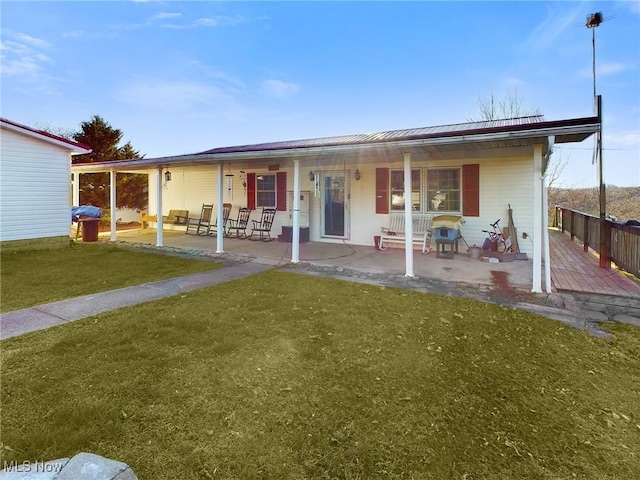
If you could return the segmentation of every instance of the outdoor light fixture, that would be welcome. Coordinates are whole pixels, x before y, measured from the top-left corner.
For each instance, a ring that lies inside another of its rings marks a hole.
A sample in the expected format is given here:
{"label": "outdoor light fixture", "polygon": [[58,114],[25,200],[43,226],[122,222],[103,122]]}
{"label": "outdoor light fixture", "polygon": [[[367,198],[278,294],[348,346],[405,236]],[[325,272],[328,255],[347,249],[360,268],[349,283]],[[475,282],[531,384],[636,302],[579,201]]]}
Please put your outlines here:
{"label": "outdoor light fixture", "polygon": [[165,183],[171,181],[171,173],[168,169],[164,174]]}
{"label": "outdoor light fixture", "polygon": [[315,179],[315,175],[313,171],[310,171],[308,175],[309,179],[309,180],[313,182]]}
{"label": "outdoor light fixture", "polygon": [[361,172],[360,174],[359,169],[356,169],[355,173],[354,174],[355,180],[358,181],[361,179]]}

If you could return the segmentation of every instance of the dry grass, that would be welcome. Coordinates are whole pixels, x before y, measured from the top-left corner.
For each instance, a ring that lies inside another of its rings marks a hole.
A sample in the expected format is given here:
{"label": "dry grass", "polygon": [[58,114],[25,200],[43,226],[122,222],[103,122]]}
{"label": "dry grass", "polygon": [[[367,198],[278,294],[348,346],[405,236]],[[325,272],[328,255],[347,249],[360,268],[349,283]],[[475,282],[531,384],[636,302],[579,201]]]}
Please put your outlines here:
{"label": "dry grass", "polygon": [[1,282],[0,311],[5,312],[65,299],[164,279],[218,268],[220,265],[206,261],[172,257],[166,255],[134,252],[112,246],[99,244],[75,243],[69,247],[55,250],[39,250],[16,252],[1,252]]}
{"label": "dry grass", "polygon": [[631,479],[640,472],[640,332],[629,326],[611,326],[616,339],[603,341],[528,313],[474,301],[272,271],[198,291],[118,311],[2,342],[2,461],[46,460],[88,451],[127,462],[141,479],[275,479],[323,478],[365,479],[389,478],[442,479]]}

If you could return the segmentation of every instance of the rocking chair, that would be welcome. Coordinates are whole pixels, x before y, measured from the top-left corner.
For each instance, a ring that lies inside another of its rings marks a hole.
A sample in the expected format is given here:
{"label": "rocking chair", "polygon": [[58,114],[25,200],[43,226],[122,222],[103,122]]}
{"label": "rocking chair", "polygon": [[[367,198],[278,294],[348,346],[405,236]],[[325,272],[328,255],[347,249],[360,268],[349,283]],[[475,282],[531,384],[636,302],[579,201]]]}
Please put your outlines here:
{"label": "rocking chair", "polygon": [[[232,207],[232,204],[228,203],[223,203],[223,219],[222,234],[225,235],[227,225]],[[217,214],[216,216],[216,220],[209,230],[209,235],[217,235],[218,228],[217,223]]]}
{"label": "rocking chair", "polygon": [[[237,219],[229,219],[229,223],[227,228],[226,235],[228,237],[242,238],[246,238],[247,236],[246,230],[251,212],[250,208],[243,207],[239,209]],[[235,235],[231,235],[233,231],[235,231]]]}
{"label": "rocking chair", "polygon": [[186,226],[186,234],[202,235],[206,235],[210,232],[211,226],[211,218],[213,210],[213,204],[203,204],[201,213],[200,218],[188,218]]}
{"label": "rocking chair", "polygon": [[261,217],[260,221],[253,220],[253,227],[250,235],[248,240],[252,240],[269,241],[273,240],[270,234],[273,222],[276,212],[276,208],[263,208]]}

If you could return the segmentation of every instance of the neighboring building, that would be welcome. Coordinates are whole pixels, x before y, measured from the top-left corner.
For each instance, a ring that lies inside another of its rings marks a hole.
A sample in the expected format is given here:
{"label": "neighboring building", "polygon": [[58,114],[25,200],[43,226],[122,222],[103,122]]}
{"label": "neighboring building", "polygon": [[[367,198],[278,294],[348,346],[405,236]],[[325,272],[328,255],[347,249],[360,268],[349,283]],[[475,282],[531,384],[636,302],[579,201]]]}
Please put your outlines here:
{"label": "neighboring building", "polygon": [[4,119],[0,118],[0,244],[2,248],[17,248],[68,245],[71,225],[70,184],[72,155],[89,153],[91,149],[85,145]]}
{"label": "neighboring building", "polygon": [[[263,207],[275,207],[277,211],[273,233],[280,233],[282,226],[294,225],[292,198],[300,198],[298,226],[308,226],[309,240],[318,242],[372,245],[382,226],[387,225],[390,211],[405,212],[405,196],[411,196],[411,211],[431,215],[457,215],[466,218],[462,233],[468,244],[482,245],[490,224],[501,218],[503,227],[507,226],[509,205],[518,231],[527,233],[527,240],[520,241],[520,249],[533,260],[533,291],[540,291],[542,260],[546,235],[546,190],[543,177],[553,143],[581,142],[599,130],[600,123],[597,116],[546,122],[542,116],[527,117],[312,139],[218,148],[194,154],[160,158],[149,158],[74,165],[73,172],[88,173],[100,171],[148,173],[150,214],[159,211],[166,215],[170,209],[187,210],[197,218],[203,203],[220,205],[224,202],[233,204],[231,218],[235,218],[239,207],[248,207],[257,210],[251,217],[257,219]],[[408,256],[406,274],[412,276],[412,262]],[[222,238],[218,238],[215,251],[223,252]],[[158,229],[158,245],[162,245],[162,229]],[[297,262],[295,246],[290,260]],[[405,183],[404,171],[412,172]],[[171,181],[164,177],[169,169]]]}

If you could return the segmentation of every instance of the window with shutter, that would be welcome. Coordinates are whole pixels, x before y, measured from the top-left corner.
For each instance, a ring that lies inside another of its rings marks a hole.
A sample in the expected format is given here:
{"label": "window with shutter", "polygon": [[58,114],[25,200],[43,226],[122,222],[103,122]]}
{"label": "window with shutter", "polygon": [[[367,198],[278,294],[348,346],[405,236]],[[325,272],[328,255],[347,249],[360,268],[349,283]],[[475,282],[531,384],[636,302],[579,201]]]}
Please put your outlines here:
{"label": "window with shutter", "polygon": [[463,183],[463,208],[462,215],[468,217],[478,217],[480,214],[479,191],[479,164],[463,165],[462,171]]}
{"label": "window with shutter", "polygon": [[286,211],[287,207],[287,186],[286,179],[287,175],[286,172],[278,172],[276,180],[276,188],[277,198],[276,207],[278,211]]}
{"label": "window with shutter", "polygon": [[376,213],[381,214],[389,214],[389,168],[376,168],[376,190],[375,195]]}
{"label": "window with shutter", "polygon": [[277,208],[278,212],[287,210],[286,172],[279,172],[276,174],[261,174],[251,173],[247,174],[247,205],[249,209],[264,208]]}
{"label": "window with shutter", "polygon": [[247,173],[247,208],[254,210],[256,209],[256,173]]}

